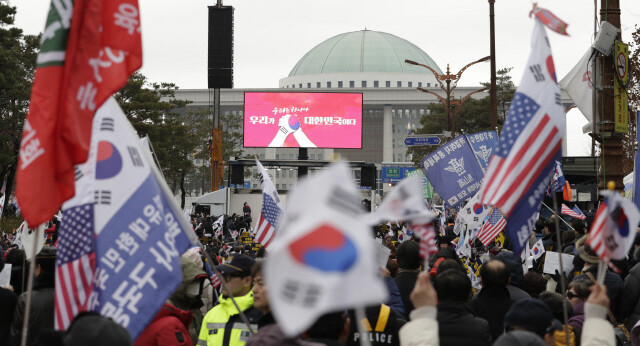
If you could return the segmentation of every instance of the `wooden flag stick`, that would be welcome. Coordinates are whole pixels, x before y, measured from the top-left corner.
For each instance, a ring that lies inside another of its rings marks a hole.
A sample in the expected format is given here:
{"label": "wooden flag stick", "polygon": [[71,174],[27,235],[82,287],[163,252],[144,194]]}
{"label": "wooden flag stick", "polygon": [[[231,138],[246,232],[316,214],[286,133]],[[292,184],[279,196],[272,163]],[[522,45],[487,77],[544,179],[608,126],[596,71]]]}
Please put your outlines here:
{"label": "wooden flag stick", "polygon": [[[564,276],[565,274],[563,264],[561,246],[562,245],[561,238],[561,232],[558,219],[561,217],[556,213],[555,222],[556,234],[556,238],[558,249],[556,249],[559,257],[560,279],[561,291],[563,295],[566,294],[566,285]],[[570,345],[570,342],[568,326],[568,313],[566,304],[562,304],[564,330],[566,338],[566,345]],[[553,197],[554,213],[557,209],[557,192],[552,192]]]}

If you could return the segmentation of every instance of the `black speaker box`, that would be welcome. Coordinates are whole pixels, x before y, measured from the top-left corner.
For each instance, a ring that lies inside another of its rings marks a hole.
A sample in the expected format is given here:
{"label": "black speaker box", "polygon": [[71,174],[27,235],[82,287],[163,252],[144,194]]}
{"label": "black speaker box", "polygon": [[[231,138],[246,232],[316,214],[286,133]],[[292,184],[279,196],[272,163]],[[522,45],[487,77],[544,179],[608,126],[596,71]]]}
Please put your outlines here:
{"label": "black speaker box", "polygon": [[230,183],[232,184],[243,185],[244,183],[244,166],[236,165],[232,165],[231,168],[231,176]]}
{"label": "black speaker box", "polygon": [[376,180],[376,167],[374,166],[364,166],[366,167],[361,167],[361,172],[360,186],[366,187],[364,186],[375,188]]}
{"label": "black speaker box", "polygon": [[216,6],[209,6],[208,60],[208,88],[233,88],[233,7],[229,6],[218,7]]}

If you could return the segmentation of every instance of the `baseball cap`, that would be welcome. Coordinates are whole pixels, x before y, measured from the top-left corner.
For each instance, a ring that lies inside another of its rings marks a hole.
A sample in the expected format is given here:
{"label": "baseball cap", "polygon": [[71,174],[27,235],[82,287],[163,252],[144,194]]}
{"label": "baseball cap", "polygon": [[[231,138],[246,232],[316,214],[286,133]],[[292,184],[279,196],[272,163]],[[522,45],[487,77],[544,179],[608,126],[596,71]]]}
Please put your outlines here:
{"label": "baseball cap", "polygon": [[241,254],[237,254],[233,256],[230,262],[216,266],[216,268],[224,274],[228,274],[234,276],[251,276],[251,269],[255,262],[255,260],[250,257],[246,255]]}
{"label": "baseball cap", "polygon": [[508,330],[512,327],[518,327],[535,333],[542,337],[547,333],[562,329],[560,322],[554,319],[553,315],[549,307],[541,301],[536,299],[524,299],[516,302],[509,309],[504,318],[504,328]]}

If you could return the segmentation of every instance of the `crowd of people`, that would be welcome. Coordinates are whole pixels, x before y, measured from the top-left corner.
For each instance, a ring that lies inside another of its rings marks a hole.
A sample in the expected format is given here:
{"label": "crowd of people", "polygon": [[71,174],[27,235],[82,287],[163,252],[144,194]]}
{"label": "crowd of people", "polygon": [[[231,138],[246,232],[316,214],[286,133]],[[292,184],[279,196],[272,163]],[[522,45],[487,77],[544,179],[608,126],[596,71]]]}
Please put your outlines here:
{"label": "crowd of people", "polygon": [[[387,301],[365,308],[365,319],[357,319],[355,311],[347,309],[323,315],[308,330],[294,337],[286,336],[272,312],[263,268],[264,258],[269,255],[253,238],[251,210],[246,204],[241,214],[211,216],[200,213],[189,216],[203,247],[193,247],[181,256],[182,282],[133,345],[359,345],[364,337],[373,345],[562,345],[618,345],[628,340],[636,344],[640,329],[634,327],[640,318],[640,236],[626,260],[614,262],[620,273],[608,269],[602,285],[596,281],[599,258],[586,242],[593,213],[584,221],[576,219],[557,230],[554,219],[539,219],[529,241],[532,245],[542,240],[545,250],[575,255],[569,273],[544,274],[545,255],[528,264],[510,250],[508,238],[485,246],[475,238],[461,240],[454,227],[455,215],[450,216],[442,227],[436,222],[438,252],[426,261],[420,255],[419,239],[410,233],[411,226],[400,223],[386,223],[374,228],[372,236],[390,250],[387,265],[379,270],[390,294]],[[67,331],[54,331],[54,285],[56,248],[47,244],[37,256],[27,339],[27,345],[76,345],[78,341],[100,336],[96,345],[133,344],[124,328],[110,320],[93,313],[80,313]],[[9,345],[19,345],[24,314],[28,264],[25,260],[25,252],[5,237],[0,267],[12,263],[10,285],[0,289],[0,340]],[[471,256],[462,256],[457,249],[465,240],[471,245]],[[59,223],[52,223],[51,238],[55,237]],[[217,278],[211,267],[217,268],[221,275]]]}

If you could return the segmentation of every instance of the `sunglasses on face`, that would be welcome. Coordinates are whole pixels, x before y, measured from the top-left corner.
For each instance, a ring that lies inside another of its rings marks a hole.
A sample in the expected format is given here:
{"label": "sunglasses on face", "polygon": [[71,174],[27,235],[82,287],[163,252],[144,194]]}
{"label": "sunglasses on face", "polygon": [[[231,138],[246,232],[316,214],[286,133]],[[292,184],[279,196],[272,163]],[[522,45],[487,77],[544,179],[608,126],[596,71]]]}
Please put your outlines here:
{"label": "sunglasses on face", "polygon": [[579,296],[573,292],[569,291],[568,290],[566,295],[568,299],[577,298],[579,298]]}

